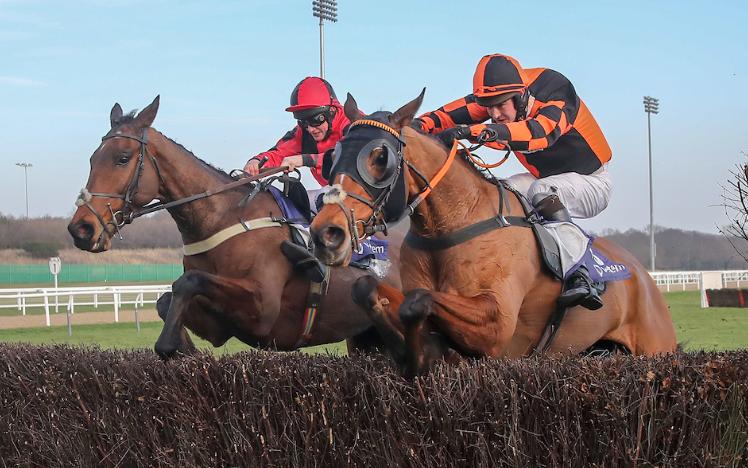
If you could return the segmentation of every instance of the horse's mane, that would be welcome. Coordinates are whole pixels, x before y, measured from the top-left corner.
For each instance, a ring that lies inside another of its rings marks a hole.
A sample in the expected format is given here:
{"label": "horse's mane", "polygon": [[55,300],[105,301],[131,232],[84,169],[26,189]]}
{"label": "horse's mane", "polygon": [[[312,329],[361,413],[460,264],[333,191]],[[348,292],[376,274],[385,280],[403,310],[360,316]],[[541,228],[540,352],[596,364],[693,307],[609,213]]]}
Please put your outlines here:
{"label": "horse's mane", "polygon": [[[231,176],[224,170],[213,165],[198,157],[193,153],[181,144],[160,132],[159,132],[162,136],[192,157],[198,160],[205,166],[215,172],[216,174],[225,178],[231,179]],[[128,113],[119,118],[116,122],[116,126],[122,126],[134,122],[138,109],[133,109]]]}
{"label": "horse's mane", "polygon": [[121,116],[116,122],[117,125],[124,125],[132,122],[135,118],[137,112],[137,108],[132,110],[126,114]]}
{"label": "horse's mane", "polygon": [[213,165],[214,164],[209,163],[197,156],[181,144],[169,137],[162,133],[160,134],[169,141],[174,144],[180,149],[199,161],[205,166],[215,172],[216,174],[225,178],[231,179],[231,176],[224,170]]}

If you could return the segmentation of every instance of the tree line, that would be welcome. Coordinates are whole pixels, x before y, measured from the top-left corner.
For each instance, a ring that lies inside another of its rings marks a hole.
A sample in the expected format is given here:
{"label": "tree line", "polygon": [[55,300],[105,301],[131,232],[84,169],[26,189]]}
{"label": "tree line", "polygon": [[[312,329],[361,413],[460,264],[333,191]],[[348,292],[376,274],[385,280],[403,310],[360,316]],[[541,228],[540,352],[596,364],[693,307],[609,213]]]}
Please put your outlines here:
{"label": "tree line", "polygon": [[[748,245],[748,241],[740,236],[726,234],[714,234],[663,227],[655,227],[656,254],[656,265],[658,270],[705,270],[742,269],[748,267],[746,260],[734,248]],[[73,245],[67,230],[69,219],[60,217],[17,218],[0,214],[0,249],[23,249],[30,252],[41,249],[40,256],[54,256],[50,253]],[[174,222],[166,212],[144,217],[123,229],[123,240],[113,239],[113,249],[164,248],[181,248],[182,240]],[[616,242],[634,254],[644,265],[649,266],[649,233],[643,230],[630,229],[625,231],[606,230],[599,234]]]}

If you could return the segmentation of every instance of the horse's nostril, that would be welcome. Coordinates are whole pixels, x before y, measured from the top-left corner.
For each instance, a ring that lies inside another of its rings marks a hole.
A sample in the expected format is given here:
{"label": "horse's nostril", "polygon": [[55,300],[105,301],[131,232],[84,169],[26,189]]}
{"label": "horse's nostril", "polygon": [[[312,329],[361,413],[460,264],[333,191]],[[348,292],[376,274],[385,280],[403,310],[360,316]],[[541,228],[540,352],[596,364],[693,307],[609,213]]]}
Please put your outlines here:
{"label": "horse's nostril", "polygon": [[330,249],[336,249],[340,247],[343,243],[345,239],[345,232],[340,228],[336,226],[329,225],[322,230],[321,235],[321,239],[324,246]]}
{"label": "horse's nostril", "polygon": [[322,250],[335,250],[342,246],[345,239],[345,232],[340,228],[333,225],[327,225],[313,233],[313,240],[316,247]]}
{"label": "horse's nostril", "polygon": [[86,241],[90,241],[94,233],[94,229],[92,225],[86,222],[82,222],[74,225],[72,224],[68,226],[68,230],[72,237],[77,240]]}

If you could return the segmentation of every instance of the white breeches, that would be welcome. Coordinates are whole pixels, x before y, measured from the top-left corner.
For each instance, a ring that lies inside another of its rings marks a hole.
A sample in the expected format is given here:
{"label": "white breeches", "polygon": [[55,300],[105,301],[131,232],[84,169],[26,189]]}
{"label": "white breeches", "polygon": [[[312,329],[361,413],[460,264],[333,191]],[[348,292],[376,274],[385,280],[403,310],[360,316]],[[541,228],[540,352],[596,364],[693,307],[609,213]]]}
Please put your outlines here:
{"label": "white breeches", "polygon": [[317,213],[316,199],[322,194],[326,193],[330,190],[331,186],[325,186],[318,189],[310,189],[312,190],[307,189],[307,193],[309,200],[311,210],[313,214]]}
{"label": "white breeches", "polygon": [[611,195],[612,185],[606,164],[590,175],[585,175],[572,172],[550,176],[538,179],[529,173],[522,173],[511,176],[507,180],[508,184],[531,200],[535,194],[555,191],[564,205],[568,210],[571,217],[576,218],[590,218],[602,212],[608,205]]}

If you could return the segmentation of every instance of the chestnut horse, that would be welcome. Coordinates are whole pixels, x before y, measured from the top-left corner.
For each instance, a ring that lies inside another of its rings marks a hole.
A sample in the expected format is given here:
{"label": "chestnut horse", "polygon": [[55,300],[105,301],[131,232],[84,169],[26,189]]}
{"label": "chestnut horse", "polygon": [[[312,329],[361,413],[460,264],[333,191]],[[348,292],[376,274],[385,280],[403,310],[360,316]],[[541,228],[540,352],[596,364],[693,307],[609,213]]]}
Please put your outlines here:
{"label": "chestnut horse", "polygon": [[[544,271],[534,233],[527,227],[512,226],[493,229],[452,246],[431,251],[414,248],[406,239],[401,250],[401,276],[405,293],[370,279],[359,280],[354,288],[358,301],[366,308],[409,375],[419,373],[452,350],[466,356],[516,357],[530,354],[535,349],[555,308],[562,284]],[[462,157],[452,160],[441,141],[408,127],[423,100],[423,93],[394,113],[380,112],[361,118],[355,101],[349,94],[344,109],[353,125],[337,147],[331,178],[334,183],[323,208],[311,224],[317,257],[329,265],[345,265],[351,259],[351,246],[363,233],[378,230],[384,218],[395,219],[410,211],[410,237],[442,238],[484,219],[496,220],[502,204],[504,217],[525,217],[519,197],[512,191],[500,190]],[[600,344],[622,346],[633,354],[652,355],[676,350],[674,329],[667,305],[645,268],[628,252],[607,239],[597,238],[593,245],[608,258],[627,265],[632,273],[630,279],[608,283],[603,299],[605,306],[595,312],[580,307],[570,308],[547,352],[579,353]]]}
{"label": "chestnut horse", "polygon": [[[158,311],[165,324],[155,348],[160,357],[170,357],[178,353],[190,353],[195,349],[184,327],[219,347],[233,336],[252,346],[282,350],[295,349],[301,342],[309,282],[293,270],[291,265],[280,249],[281,242],[290,238],[290,228],[283,224],[245,232],[229,239],[206,252],[183,257],[184,274],[173,283],[172,293],[164,296],[157,304]],[[116,103],[111,112],[111,128],[91,157],[89,178],[68,229],[78,248],[93,252],[110,249],[112,236],[140,209],[151,201],[169,202],[221,187],[234,181],[229,175],[207,164],[179,145],[151,127],[159,106],[158,97],[135,117],[133,112],[123,116],[121,107]],[[185,245],[204,240],[240,220],[248,222],[269,216],[278,218],[283,215],[272,195],[262,190],[247,204],[239,203],[251,189],[245,186],[168,208],[177,225]],[[350,291],[353,282],[367,273],[357,268],[332,268],[328,292],[323,298],[311,336],[304,335],[303,345],[317,345],[349,339],[349,350],[375,346],[379,339],[365,311],[353,302]],[[398,286],[397,245],[387,282]]]}

